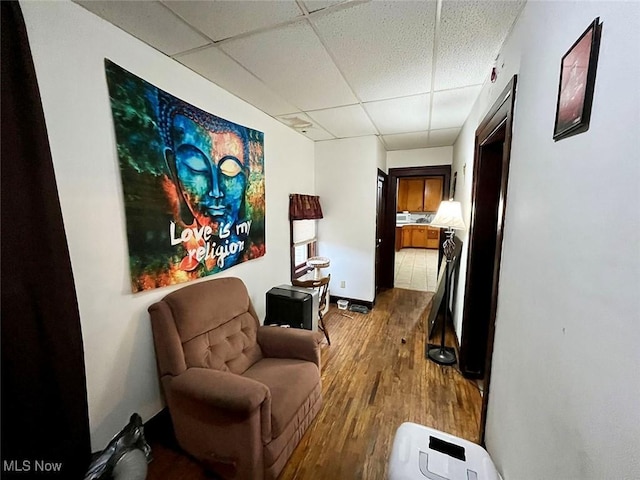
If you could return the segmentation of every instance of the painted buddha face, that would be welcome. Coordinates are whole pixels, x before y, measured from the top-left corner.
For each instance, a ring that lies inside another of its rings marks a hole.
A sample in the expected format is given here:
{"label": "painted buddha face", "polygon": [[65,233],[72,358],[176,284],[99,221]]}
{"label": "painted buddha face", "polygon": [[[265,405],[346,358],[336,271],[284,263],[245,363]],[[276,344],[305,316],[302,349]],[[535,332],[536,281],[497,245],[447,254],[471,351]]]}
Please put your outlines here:
{"label": "painted buddha face", "polygon": [[247,183],[245,149],[241,138],[236,132],[212,132],[204,128],[194,121],[182,115],[177,115],[173,120],[172,138],[174,147],[173,156],[175,171],[183,197],[191,212],[201,226],[220,221],[226,225],[234,224],[238,219],[243,202]]}

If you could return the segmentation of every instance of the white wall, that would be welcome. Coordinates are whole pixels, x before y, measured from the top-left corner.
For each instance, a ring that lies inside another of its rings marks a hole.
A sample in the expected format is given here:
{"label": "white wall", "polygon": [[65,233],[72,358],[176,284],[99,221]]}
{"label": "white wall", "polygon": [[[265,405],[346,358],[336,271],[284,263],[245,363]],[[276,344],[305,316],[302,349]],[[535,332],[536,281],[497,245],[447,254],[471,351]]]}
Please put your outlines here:
{"label": "white wall", "polygon": [[475,131],[491,106],[502,92],[513,76],[519,72],[520,58],[523,53],[522,41],[529,36],[520,28],[514,28],[506,39],[497,59],[498,77],[495,83],[490,83],[488,76],[476,102],[469,115],[456,142],[453,147],[452,178],[457,171],[455,200],[461,202],[463,217],[467,230],[463,231],[456,231],[456,235],[463,241],[463,248],[461,253],[459,267],[458,286],[454,302],[453,317],[454,327],[459,340],[461,338],[464,297],[464,288],[467,270],[468,252],[468,228],[470,224],[471,210],[471,198],[473,179],[475,136]]}
{"label": "white wall", "polygon": [[407,150],[399,150],[387,152],[387,168],[413,167],[447,165],[452,164],[453,146],[425,148]]}
{"label": "white wall", "polygon": [[377,168],[386,173],[388,169],[387,166],[387,153],[383,144],[379,137],[375,137],[377,138],[376,147],[376,160]]}
{"label": "white wall", "polygon": [[260,259],[241,264],[217,276],[238,276],[245,281],[259,315],[263,319],[265,292],[273,286],[289,281],[289,262],[288,194],[292,192],[314,193],[314,149],[312,142],[134,38],[71,2],[23,2],[22,6],[40,88],[77,292],[84,342],[91,435],[93,450],[102,449],[111,437],[126,424],[131,413],[137,410],[145,421],[162,408],[159,390],[147,307],[178,287],[158,289],[133,295],[130,290],[124,210],[111,113],[103,63],[105,57],[159,87],[209,112],[265,133],[266,206],[266,255]]}
{"label": "white wall", "polygon": [[[636,2],[528,2],[502,52],[504,66],[497,84],[486,87],[455,147],[454,172],[466,164],[465,187],[457,189],[469,215],[474,130],[492,102],[513,73],[519,73],[514,126],[486,439],[487,447],[505,480],[552,478],[573,479],[636,478],[640,469],[640,422],[638,369],[640,365],[640,214],[640,160],[640,91],[636,82],[640,75],[640,4]],[[561,57],[597,15],[603,25],[590,131],[554,143],[552,137]]]}
{"label": "white wall", "polygon": [[[325,218],[318,222],[318,242],[319,254],[330,258],[332,264],[326,271],[332,275],[330,287],[331,294],[364,301],[373,301],[375,292],[375,242],[377,169],[381,163],[379,146],[379,140],[374,136],[317,142],[315,148],[316,162],[315,191],[319,195]],[[340,281],[345,281],[345,288],[340,288]]]}

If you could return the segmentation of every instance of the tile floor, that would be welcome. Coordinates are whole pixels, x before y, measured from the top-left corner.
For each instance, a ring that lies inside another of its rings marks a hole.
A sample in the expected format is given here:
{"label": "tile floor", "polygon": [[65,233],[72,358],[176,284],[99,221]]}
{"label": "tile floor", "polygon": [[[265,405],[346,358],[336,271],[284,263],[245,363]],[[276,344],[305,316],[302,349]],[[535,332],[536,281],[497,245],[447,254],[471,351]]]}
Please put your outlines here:
{"label": "tile floor", "polygon": [[395,266],[394,287],[412,290],[427,291],[435,291],[437,283],[437,267],[438,251],[434,249],[403,248],[395,253]]}

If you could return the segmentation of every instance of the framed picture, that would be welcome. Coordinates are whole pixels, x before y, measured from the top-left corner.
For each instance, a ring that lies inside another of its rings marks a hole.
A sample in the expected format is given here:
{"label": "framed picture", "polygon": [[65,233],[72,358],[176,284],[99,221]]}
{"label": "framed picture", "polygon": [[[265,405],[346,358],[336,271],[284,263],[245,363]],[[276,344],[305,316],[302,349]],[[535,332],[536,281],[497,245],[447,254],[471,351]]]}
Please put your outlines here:
{"label": "framed picture", "polygon": [[580,133],[587,131],[589,126],[599,48],[601,25],[597,17],[562,58],[554,131],[553,137],[555,141]]}

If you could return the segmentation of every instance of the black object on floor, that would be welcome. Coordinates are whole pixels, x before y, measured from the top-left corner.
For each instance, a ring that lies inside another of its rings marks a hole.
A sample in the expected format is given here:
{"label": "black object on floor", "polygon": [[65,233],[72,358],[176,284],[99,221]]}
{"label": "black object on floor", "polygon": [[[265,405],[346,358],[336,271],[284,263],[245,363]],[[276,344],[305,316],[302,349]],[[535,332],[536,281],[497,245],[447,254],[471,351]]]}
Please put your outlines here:
{"label": "black object on floor", "polygon": [[367,314],[369,313],[369,309],[366,307],[361,305],[353,304],[349,306],[349,310],[353,312]]}
{"label": "black object on floor", "polygon": [[435,362],[444,365],[451,365],[456,363],[456,355],[455,348],[451,347],[443,347],[442,345],[429,343],[427,347],[428,357]]}
{"label": "black object on floor", "polygon": [[[129,423],[112,439],[104,450],[93,455],[93,459],[83,480],[101,480],[111,478],[120,478],[141,479],[146,478],[147,468],[147,463],[152,460],[151,449],[145,438],[142,420],[139,414],[135,413],[130,416]],[[141,452],[133,456],[129,455],[134,450]],[[119,474],[115,475],[117,469]]]}
{"label": "black object on floor", "polygon": [[289,286],[284,285],[272,288],[266,293],[266,317],[263,325],[287,325],[291,327],[312,330],[313,305],[313,295],[296,290]]}

